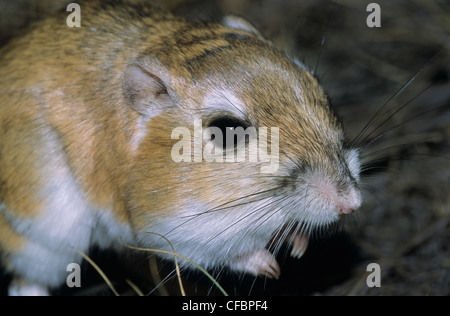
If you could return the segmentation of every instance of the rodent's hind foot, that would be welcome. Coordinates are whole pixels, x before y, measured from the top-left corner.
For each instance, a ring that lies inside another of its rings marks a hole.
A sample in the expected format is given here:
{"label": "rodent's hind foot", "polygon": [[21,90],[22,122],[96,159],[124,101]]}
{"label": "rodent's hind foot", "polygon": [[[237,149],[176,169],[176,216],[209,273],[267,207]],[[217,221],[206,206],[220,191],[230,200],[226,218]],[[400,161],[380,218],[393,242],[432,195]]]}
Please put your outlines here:
{"label": "rodent's hind foot", "polygon": [[48,288],[39,284],[31,283],[26,281],[20,277],[14,277],[10,284],[8,288],[8,295],[11,296],[50,296]]}
{"label": "rodent's hind foot", "polygon": [[280,268],[278,263],[272,254],[268,250],[264,249],[259,249],[252,252],[242,256],[238,257],[230,267],[234,270],[241,271],[257,276],[264,276],[271,279],[279,279],[280,273]]}

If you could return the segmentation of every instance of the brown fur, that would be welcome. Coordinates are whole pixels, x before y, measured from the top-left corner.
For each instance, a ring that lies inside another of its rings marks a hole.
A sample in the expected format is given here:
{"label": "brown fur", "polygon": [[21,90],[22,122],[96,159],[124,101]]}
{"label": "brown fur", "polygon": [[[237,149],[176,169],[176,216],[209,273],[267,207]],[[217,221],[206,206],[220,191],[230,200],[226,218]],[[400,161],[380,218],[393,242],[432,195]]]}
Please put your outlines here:
{"label": "brown fur", "polygon": [[[0,199],[15,219],[35,219],[43,215],[46,197],[39,190],[48,180],[43,170],[53,164],[54,170],[67,165],[90,205],[98,209],[111,210],[118,222],[131,225],[134,232],[142,232],[153,222],[163,221],[169,215],[188,208],[195,209],[198,205],[189,205],[190,198],[213,209],[247,195],[251,195],[269,188],[282,187],[276,178],[264,177],[259,172],[261,163],[236,163],[224,165],[207,163],[174,163],[169,156],[175,141],[170,138],[172,129],[181,125],[192,129],[194,119],[203,119],[205,124],[215,114],[204,108],[205,97],[220,87],[226,87],[244,102],[247,110],[245,121],[256,127],[280,127],[281,165],[280,174],[286,177],[292,173],[294,161],[315,169],[326,169],[337,179],[339,171],[332,167],[338,161],[343,139],[342,127],[328,106],[327,98],[316,80],[250,28],[241,30],[210,23],[191,23],[166,13],[136,4],[120,8],[100,2],[82,5],[82,28],[68,28],[65,24],[66,13],[41,21],[24,37],[13,41],[1,51],[0,90]],[[8,253],[23,244],[0,212],[0,236],[9,242],[0,245]],[[154,107],[163,107],[164,111],[152,117],[149,111]],[[145,135],[138,136],[143,128],[140,123],[145,117]]]}

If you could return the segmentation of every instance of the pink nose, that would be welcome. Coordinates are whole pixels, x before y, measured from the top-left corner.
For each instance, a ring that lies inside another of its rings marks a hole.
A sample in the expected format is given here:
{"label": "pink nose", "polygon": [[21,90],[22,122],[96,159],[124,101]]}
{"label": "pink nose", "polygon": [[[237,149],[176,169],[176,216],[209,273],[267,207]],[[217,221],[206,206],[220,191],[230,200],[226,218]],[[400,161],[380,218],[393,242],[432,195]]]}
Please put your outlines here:
{"label": "pink nose", "polygon": [[355,212],[355,210],[351,208],[340,208],[338,212],[339,215],[350,215]]}

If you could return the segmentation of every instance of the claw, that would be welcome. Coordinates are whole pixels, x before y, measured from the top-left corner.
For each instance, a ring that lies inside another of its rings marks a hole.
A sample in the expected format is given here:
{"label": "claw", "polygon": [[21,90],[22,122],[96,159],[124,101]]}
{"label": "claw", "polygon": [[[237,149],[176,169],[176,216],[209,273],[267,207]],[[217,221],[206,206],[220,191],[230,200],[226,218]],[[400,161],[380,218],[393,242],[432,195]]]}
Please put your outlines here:
{"label": "claw", "polygon": [[302,234],[299,234],[294,236],[291,240],[292,248],[291,255],[293,258],[300,259],[304,254],[305,253],[308,246],[309,241],[308,237]]}
{"label": "claw", "polygon": [[242,271],[257,276],[265,276],[272,279],[279,279],[280,273],[280,268],[278,263],[272,254],[268,250],[264,249],[259,249],[255,251],[240,257],[231,265],[234,270]]}

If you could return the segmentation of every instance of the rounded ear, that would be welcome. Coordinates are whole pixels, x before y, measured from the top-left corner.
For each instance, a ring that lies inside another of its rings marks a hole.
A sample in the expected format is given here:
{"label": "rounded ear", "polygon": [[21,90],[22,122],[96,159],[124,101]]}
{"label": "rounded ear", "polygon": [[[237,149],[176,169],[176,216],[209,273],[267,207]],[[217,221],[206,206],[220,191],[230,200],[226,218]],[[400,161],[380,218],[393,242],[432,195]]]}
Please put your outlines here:
{"label": "rounded ear", "polygon": [[127,102],[130,107],[140,114],[148,118],[156,116],[171,108],[176,107],[177,103],[176,95],[170,85],[170,71],[156,58],[146,56],[134,60],[127,65],[123,74],[122,83],[125,97]]}
{"label": "rounded ear", "polygon": [[245,31],[253,34],[259,37],[263,38],[262,34],[248,21],[245,19],[241,17],[233,15],[227,15],[222,18],[222,24],[226,26],[231,28]]}

